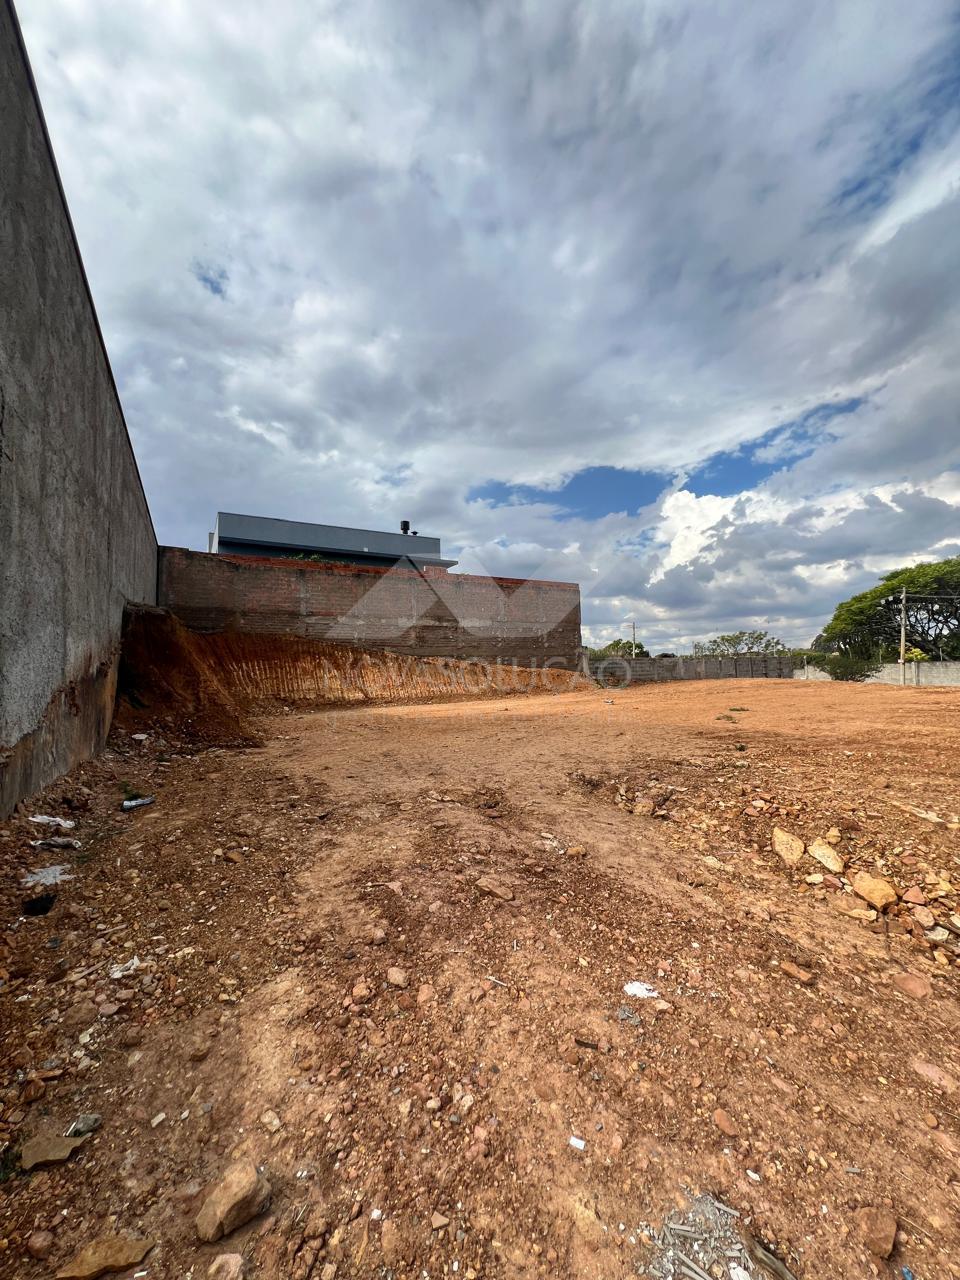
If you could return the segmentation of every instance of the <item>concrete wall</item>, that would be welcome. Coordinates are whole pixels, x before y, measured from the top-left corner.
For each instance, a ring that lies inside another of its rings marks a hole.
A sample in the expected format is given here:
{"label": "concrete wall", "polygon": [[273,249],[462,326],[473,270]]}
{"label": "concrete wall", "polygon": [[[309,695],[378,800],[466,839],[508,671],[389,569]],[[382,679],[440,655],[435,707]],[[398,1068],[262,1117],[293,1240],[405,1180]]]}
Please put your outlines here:
{"label": "concrete wall", "polygon": [[580,596],[577,584],[475,576],[428,568],[423,572],[223,556],[166,547],[160,549],[159,602],[193,630],[297,635],[421,656],[470,658],[573,670],[580,662]]}
{"label": "concrete wall", "polygon": [[733,678],[790,678],[793,674],[793,659],[788,655],[763,655],[753,654],[727,658],[707,657],[612,657],[604,659],[589,659],[589,672],[603,684],[616,687],[645,682]]}
{"label": "concrete wall", "polygon": [[0,0],[0,817],[19,799],[102,746],[111,718],[123,602],[155,600],[157,544],[20,34],[9,0]]}
{"label": "concrete wall", "polygon": [[[960,661],[907,662],[902,669],[899,663],[884,664],[877,673],[870,676],[864,683],[877,683],[897,685],[936,687],[960,686]],[[794,671],[794,678],[818,681],[830,680],[829,675],[815,666],[799,667]]]}

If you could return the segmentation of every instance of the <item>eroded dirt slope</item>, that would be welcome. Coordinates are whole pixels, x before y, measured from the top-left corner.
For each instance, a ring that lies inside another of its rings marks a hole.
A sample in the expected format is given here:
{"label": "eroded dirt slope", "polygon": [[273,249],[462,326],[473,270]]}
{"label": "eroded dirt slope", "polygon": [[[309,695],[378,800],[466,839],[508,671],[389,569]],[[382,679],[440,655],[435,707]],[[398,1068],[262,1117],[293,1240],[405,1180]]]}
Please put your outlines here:
{"label": "eroded dirt slope", "polygon": [[[957,1001],[958,693],[760,681],[717,682],[435,706],[346,709],[258,720],[265,747],[179,754],[175,742],[116,733],[109,752],[28,809],[73,819],[81,850],[38,850],[27,843],[47,833],[20,816],[0,830],[5,934],[2,1210],[4,1275],[50,1276],[82,1246],[113,1228],[157,1241],[132,1275],[202,1277],[218,1254],[243,1253],[252,1277],[682,1275],[654,1240],[658,1225],[700,1191],[716,1196],[795,1277],[960,1276],[960,1062]],[[271,1208],[218,1243],[201,1243],[193,1218],[229,1161],[249,1155],[272,1184]],[[23,1174],[17,1154],[32,1137],[61,1134],[80,1113],[100,1113],[103,1122],[65,1162]],[[25,917],[21,872],[53,861],[72,864],[48,914]],[[896,897],[880,908],[866,900],[866,873]],[[122,814],[119,800],[134,792],[156,795],[155,804]],[[624,993],[634,981],[654,990],[644,998]],[[745,1274],[769,1275],[755,1255]]]}

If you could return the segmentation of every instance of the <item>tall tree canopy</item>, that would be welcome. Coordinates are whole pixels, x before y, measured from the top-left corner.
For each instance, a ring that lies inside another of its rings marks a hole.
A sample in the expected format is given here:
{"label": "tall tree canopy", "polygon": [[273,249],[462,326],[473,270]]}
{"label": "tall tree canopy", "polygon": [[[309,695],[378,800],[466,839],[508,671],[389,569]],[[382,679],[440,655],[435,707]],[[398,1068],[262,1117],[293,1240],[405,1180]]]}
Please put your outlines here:
{"label": "tall tree canopy", "polygon": [[931,658],[960,659],[960,555],[945,560],[898,569],[883,576],[877,586],[838,605],[832,618],[818,639],[827,649],[869,656],[896,657],[899,652],[902,590],[907,590],[906,629],[906,648],[916,648]]}
{"label": "tall tree canopy", "polygon": [[694,655],[699,656],[731,656],[750,653],[777,654],[787,652],[784,644],[764,630],[745,630],[734,633],[723,634],[705,642],[696,642],[693,647]]}

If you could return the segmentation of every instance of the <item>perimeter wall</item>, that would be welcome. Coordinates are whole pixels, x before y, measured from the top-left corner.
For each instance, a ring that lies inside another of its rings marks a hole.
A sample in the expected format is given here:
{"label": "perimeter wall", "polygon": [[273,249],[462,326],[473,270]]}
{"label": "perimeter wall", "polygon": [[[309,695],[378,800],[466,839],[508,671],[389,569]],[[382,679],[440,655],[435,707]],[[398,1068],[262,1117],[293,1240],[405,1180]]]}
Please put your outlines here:
{"label": "perimeter wall", "polygon": [[155,601],[157,543],[16,19],[9,0],[0,0],[0,817],[8,813],[19,798],[40,787],[101,748],[111,721],[124,603]]}

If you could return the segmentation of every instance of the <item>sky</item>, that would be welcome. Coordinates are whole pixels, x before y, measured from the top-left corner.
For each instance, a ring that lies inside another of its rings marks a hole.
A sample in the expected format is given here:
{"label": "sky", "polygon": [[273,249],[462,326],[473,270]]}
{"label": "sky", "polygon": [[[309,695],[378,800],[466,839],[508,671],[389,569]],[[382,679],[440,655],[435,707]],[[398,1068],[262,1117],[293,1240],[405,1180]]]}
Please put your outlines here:
{"label": "sky", "polygon": [[718,632],[764,627],[789,643],[809,643],[840,601],[898,565],[960,553],[960,23],[955,0],[769,0],[752,5],[664,0],[282,0],[194,5],[178,0],[30,0],[19,12],[76,229],[160,541],[203,550],[217,509],[392,530],[406,517],[470,571],[579,581],[586,639],[594,644],[636,631],[652,651],[681,651]]}

